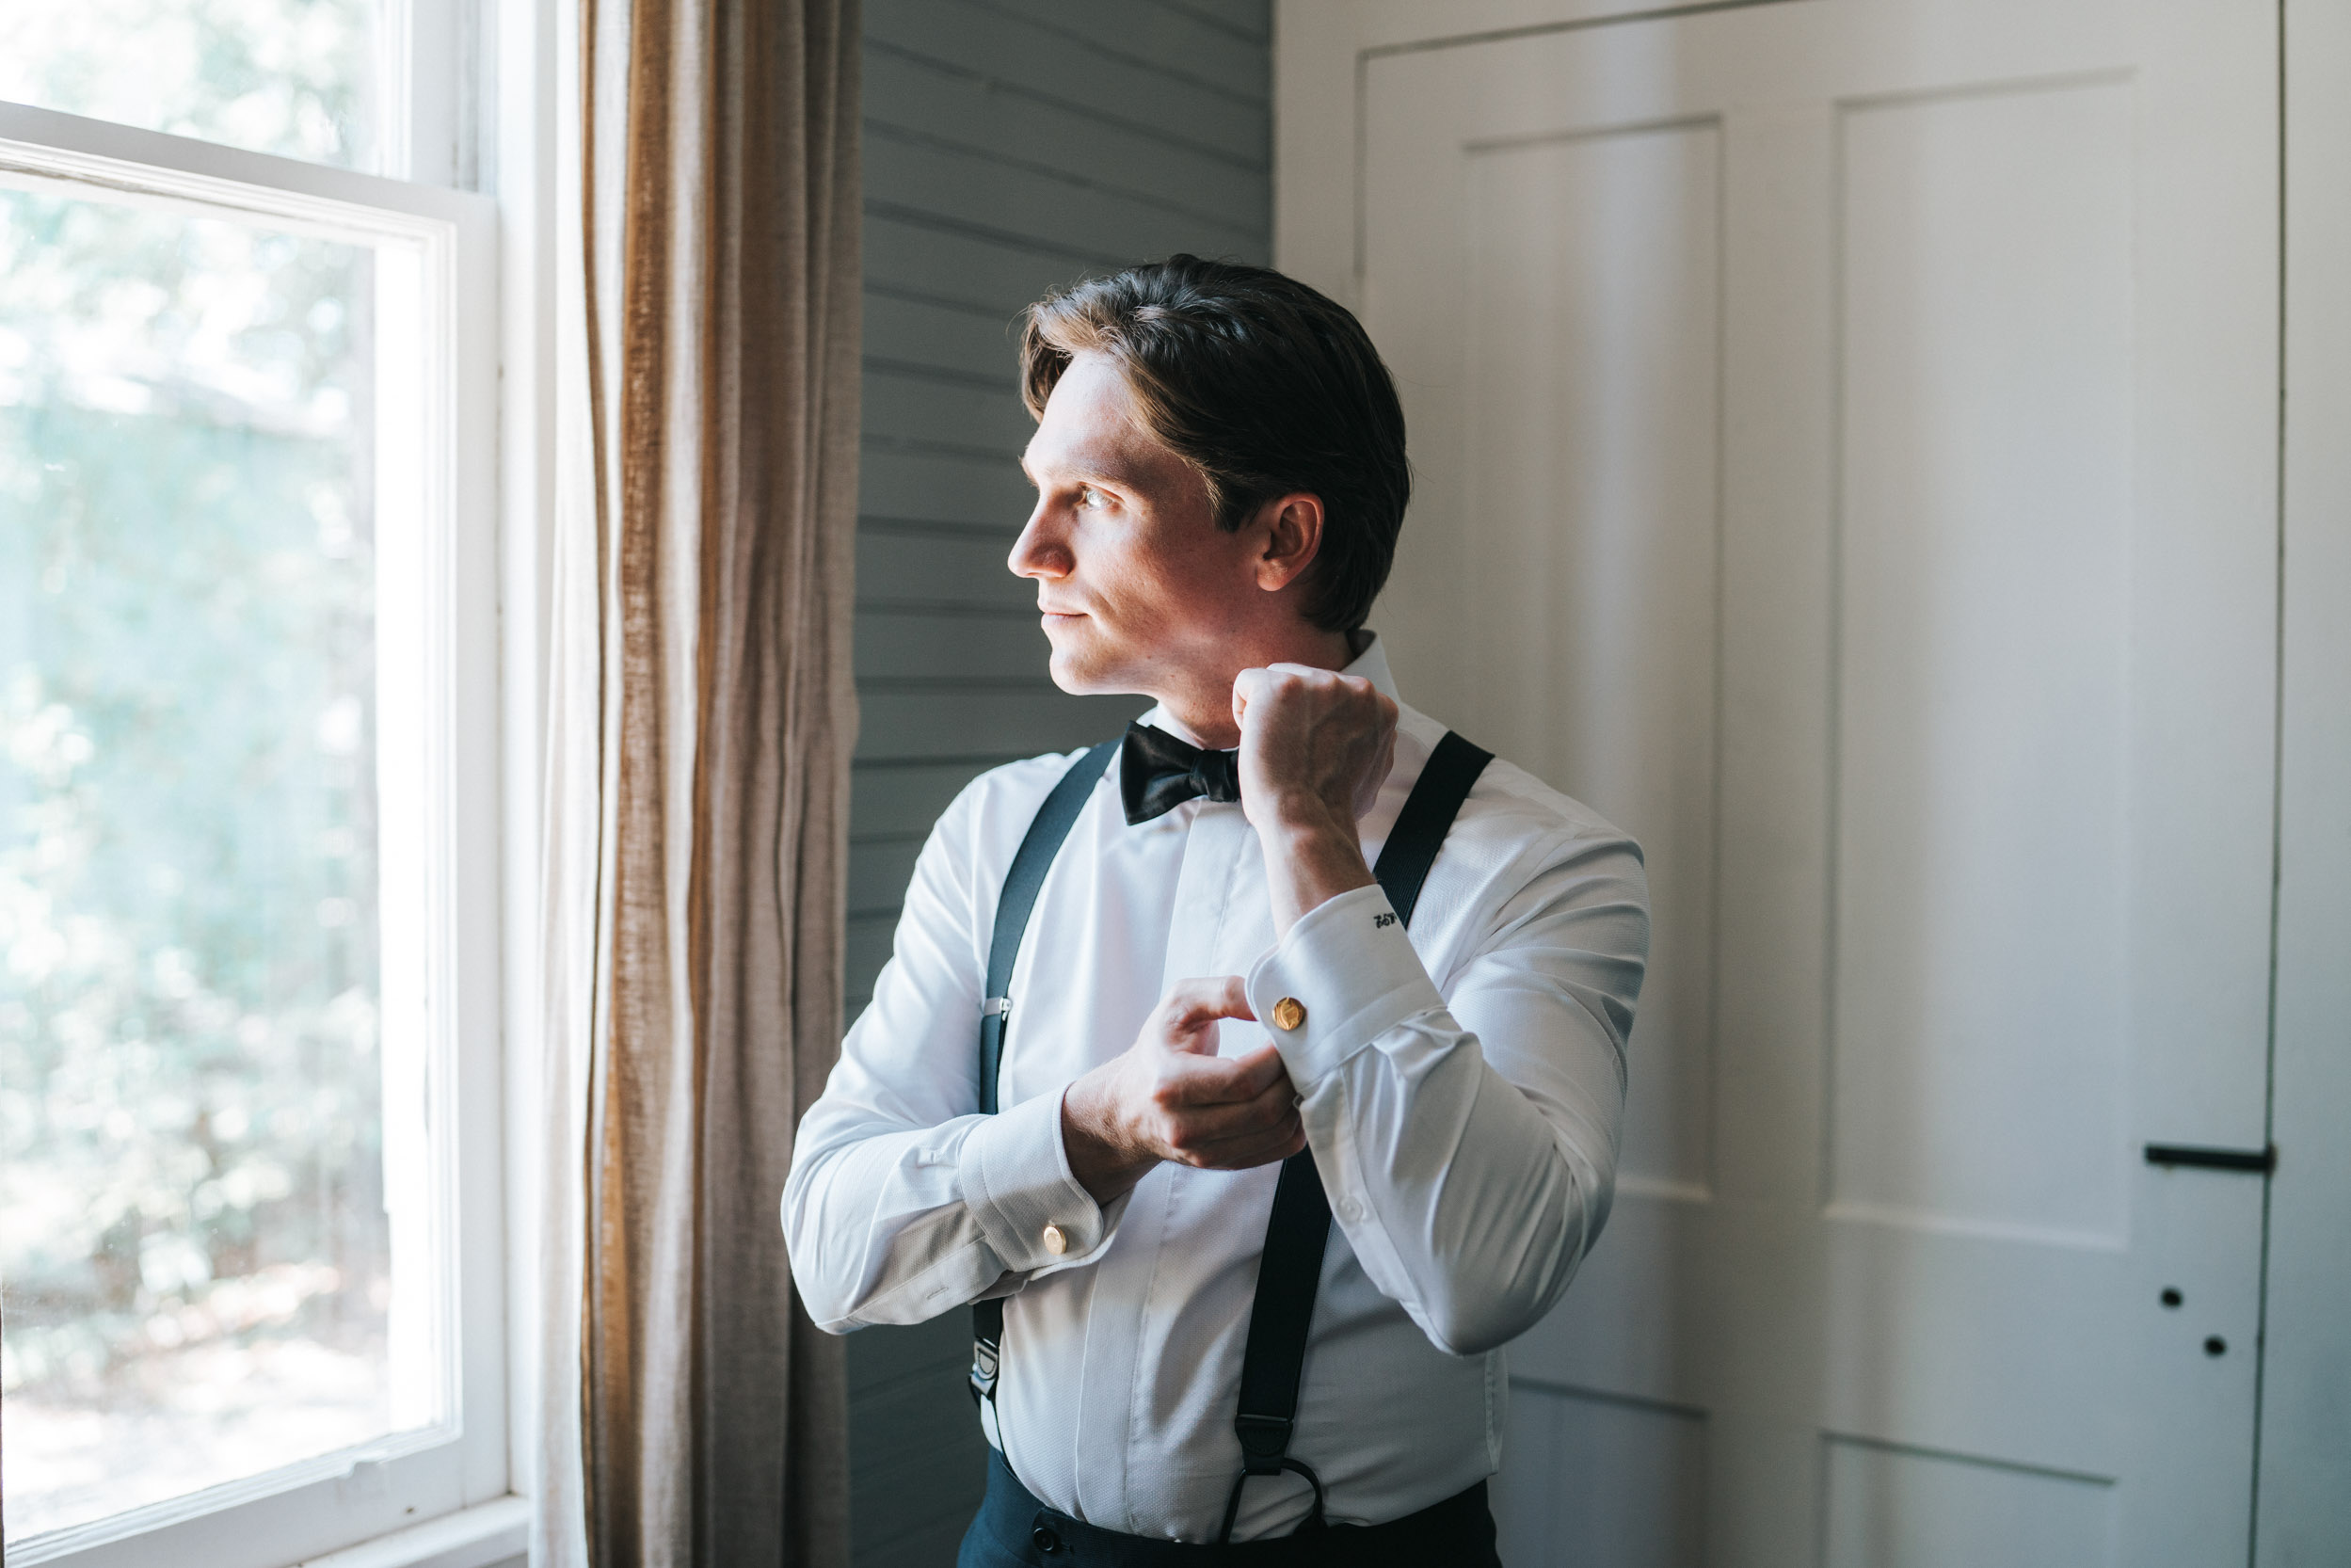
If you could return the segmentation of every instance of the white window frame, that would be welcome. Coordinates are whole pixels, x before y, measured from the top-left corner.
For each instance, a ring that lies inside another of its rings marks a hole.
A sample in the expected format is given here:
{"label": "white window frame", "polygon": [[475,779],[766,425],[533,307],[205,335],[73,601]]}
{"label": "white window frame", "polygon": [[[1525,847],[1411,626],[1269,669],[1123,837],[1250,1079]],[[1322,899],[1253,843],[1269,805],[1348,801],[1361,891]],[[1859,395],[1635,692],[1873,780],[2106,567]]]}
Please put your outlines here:
{"label": "white window frame", "polygon": [[279,1568],[306,1561],[319,1568],[482,1568],[520,1557],[529,1511],[515,1492],[511,1379],[527,1371],[528,1357],[508,1342],[508,1289],[536,1248],[509,1245],[509,1192],[504,1026],[523,1014],[505,982],[504,954],[520,925],[502,904],[502,875],[528,871],[507,807],[529,790],[502,789],[503,763],[536,756],[512,744],[516,732],[536,733],[535,703],[502,730],[501,572],[512,557],[500,541],[498,204],[454,186],[475,182],[478,88],[467,0],[392,0],[386,14],[409,41],[384,75],[402,99],[381,126],[385,166],[417,180],[359,173],[20,104],[0,104],[0,169],[100,198],[271,221],[304,231],[394,243],[422,267],[426,354],[423,466],[440,529],[418,564],[430,574],[434,621],[424,639],[432,819],[443,869],[429,941],[438,1041],[426,1093],[430,1115],[448,1132],[431,1194],[455,1264],[441,1318],[456,1336],[449,1422],[427,1434],[407,1433],[9,1546],[10,1561],[91,1568]]}

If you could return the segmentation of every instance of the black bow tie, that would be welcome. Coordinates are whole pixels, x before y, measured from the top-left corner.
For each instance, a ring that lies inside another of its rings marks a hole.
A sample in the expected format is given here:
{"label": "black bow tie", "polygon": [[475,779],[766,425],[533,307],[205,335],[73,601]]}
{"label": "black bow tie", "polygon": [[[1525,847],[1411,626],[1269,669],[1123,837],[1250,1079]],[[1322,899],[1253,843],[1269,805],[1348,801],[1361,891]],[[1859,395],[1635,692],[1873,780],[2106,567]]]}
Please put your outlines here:
{"label": "black bow tie", "polygon": [[1121,761],[1121,786],[1127,819],[1131,825],[1154,819],[1188,800],[1204,795],[1214,803],[1238,803],[1240,798],[1237,751],[1202,750],[1157,728],[1131,722],[1124,739]]}

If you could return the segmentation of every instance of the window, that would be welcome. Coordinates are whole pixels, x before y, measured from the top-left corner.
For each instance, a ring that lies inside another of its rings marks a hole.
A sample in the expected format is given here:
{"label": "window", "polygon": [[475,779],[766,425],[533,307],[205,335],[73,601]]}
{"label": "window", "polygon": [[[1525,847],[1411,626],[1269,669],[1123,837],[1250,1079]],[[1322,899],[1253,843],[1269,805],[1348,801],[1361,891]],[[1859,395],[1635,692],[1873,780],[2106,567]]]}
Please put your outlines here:
{"label": "window", "polygon": [[0,51],[0,99],[341,168],[450,184],[470,166],[467,130],[473,120],[462,90],[476,78],[468,68],[461,0],[12,0],[6,11],[7,48]]}
{"label": "window", "polygon": [[457,167],[449,116],[404,87],[455,29],[386,0],[39,0],[14,8],[0,72],[0,1496],[10,1564],[74,1559],[281,1565],[505,1492],[500,1315],[494,522],[489,488],[495,372],[487,200],[354,170]]}
{"label": "window", "polygon": [[251,0],[234,6],[198,0],[33,0],[10,7],[10,47],[0,58],[0,98],[187,136],[373,172],[383,169],[379,133],[400,90],[392,64],[403,53],[379,35],[394,21],[376,0]]}

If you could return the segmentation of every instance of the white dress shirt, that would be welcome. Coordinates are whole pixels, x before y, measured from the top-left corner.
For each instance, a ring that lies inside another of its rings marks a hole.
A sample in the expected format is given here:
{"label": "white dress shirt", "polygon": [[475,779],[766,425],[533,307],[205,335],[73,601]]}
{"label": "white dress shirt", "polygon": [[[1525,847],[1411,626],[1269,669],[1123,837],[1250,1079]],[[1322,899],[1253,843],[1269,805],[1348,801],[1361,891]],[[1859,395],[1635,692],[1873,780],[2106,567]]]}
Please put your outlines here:
{"label": "white dress shirt", "polygon": [[[1602,1225],[1611,1196],[1629,1032],[1647,951],[1646,883],[1637,845],[1595,814],[1498,758],[1480,776],[1426,880],[1407,935],[1375,886],[1311,909],[1276,946],[1261,848],[1239,806],[1191,801],[1140,825],[1126,823],[1114,762],[1090,796],[1046,880],[1015,970],[998,1115],[978,1114],[978,1029],[997,896],[1023,834],[1074,753],[1007,764],[974,780],[942,816],[919,859],[888,963],[822,1096],[802,1121],[782,1209],[795,1280],[814,1320],[827,1331],[921,1321],[988,1296],[1007,1296],[1002,1370],[989,1435],[1025,1484],[1053,1508],[1110,1530],[1192,1542],[1212,1541],[1243,1457],[1233,1426],[1249,1313],[1278,1165],[1226,1173],[1160,1164],[1128,1196],[1099,1208],[1072,1176],[1060,1132],[1060,1097],[1071,1080],[1128,1048],[1168,986],[1184,978],[1240,973],[1258,1020],[1285,997],[1305,1004],[1300,1028],[1225,1020],[1220,1050],[1237,1056],[1272,1038],[1303,1099],[1302,1117],[1333,1211],[1290,1453],[1318,1470],[1335,1523],[1384,1523],[1459,1493],[1498,1468],[1506,1387],[1501,1348],[1556,1304]],[[1403,708],[1392,772],[1361,832],[1372,861],[1445,727]],[[1234,1539],[1286,1534],[1309,1512],[1307,1484],[1287,1474],[1248,1482]],[[1347,670],[1396,694],[1377,640]],[[1142,721],[1193,739],[1158,708]]]}

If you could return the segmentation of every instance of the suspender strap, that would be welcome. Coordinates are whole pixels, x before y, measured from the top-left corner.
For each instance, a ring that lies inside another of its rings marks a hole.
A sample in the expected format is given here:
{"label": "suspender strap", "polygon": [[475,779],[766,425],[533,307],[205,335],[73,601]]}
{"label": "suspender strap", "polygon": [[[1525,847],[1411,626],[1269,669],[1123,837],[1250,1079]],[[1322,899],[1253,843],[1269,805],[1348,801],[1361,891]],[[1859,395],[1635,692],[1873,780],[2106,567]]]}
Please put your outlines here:
{"label": "suspender strap", "polygon": [[[1245,1464],[1231,1492],[1217,1544],[1229,1543],[1247,1479],[1288,1470],[1305,1478],[1314,1490],[1314,1509],[1303,1529],[1325,1524],[1323,1485],[1312,1468],[1287,1453],[1296,1416],[1303,1362],[1330,1223],[1329,1202],[1309,1149],[1283,1162],[1267,1232],[1245,1347],[1236,1426]],[[1408,927],[1424,881],[1463,804],[1492,756],[1448,730],[1434,748],[1383,848],[1374,874],[1400,920]]]}
{"label": "suspender strap", "polygon": [[1460,809],[1493,755],[1449,730],[1439,742],[1410,793],[1381,853],[1374,873],[1402,924],[1409,926],[1424,882]]}
{"label": "suspender strap", "polygon": [[1299,1399],[1304,1355],[1332,1214],[1310,1148],[1283,1161],[1266,1233],[1245,1348],[1235,1426],[1243,1449],[1243,1470],[1231,1490],[1217,1544],[1229,1544],[1244,1485],[1249,1476],[1277,1474],[1287,1470],[1302,1475],[1313,1488],[1316,1503],[1305,1528],[1324,1524],[1323,1486],[1313,1468],[1287,1453]]}
{"label": "suspender strap", "polygon": [[[993,930],[980,1028],[979,1101],[982,1112],[992,1114],[999,1110],[999,1077],[1011,1008],[1010,983],[1021,941],[1045,879],[1059,850],[1121,743],[1115,740],[1096,745],[1068,768],[1040,807],[1015,856],[1000,892]],[[974,1352],[969,1381],[975,1400],[993,1400],[998,1378],[1004,1313],[1000,1297],[973,1304]]]}

